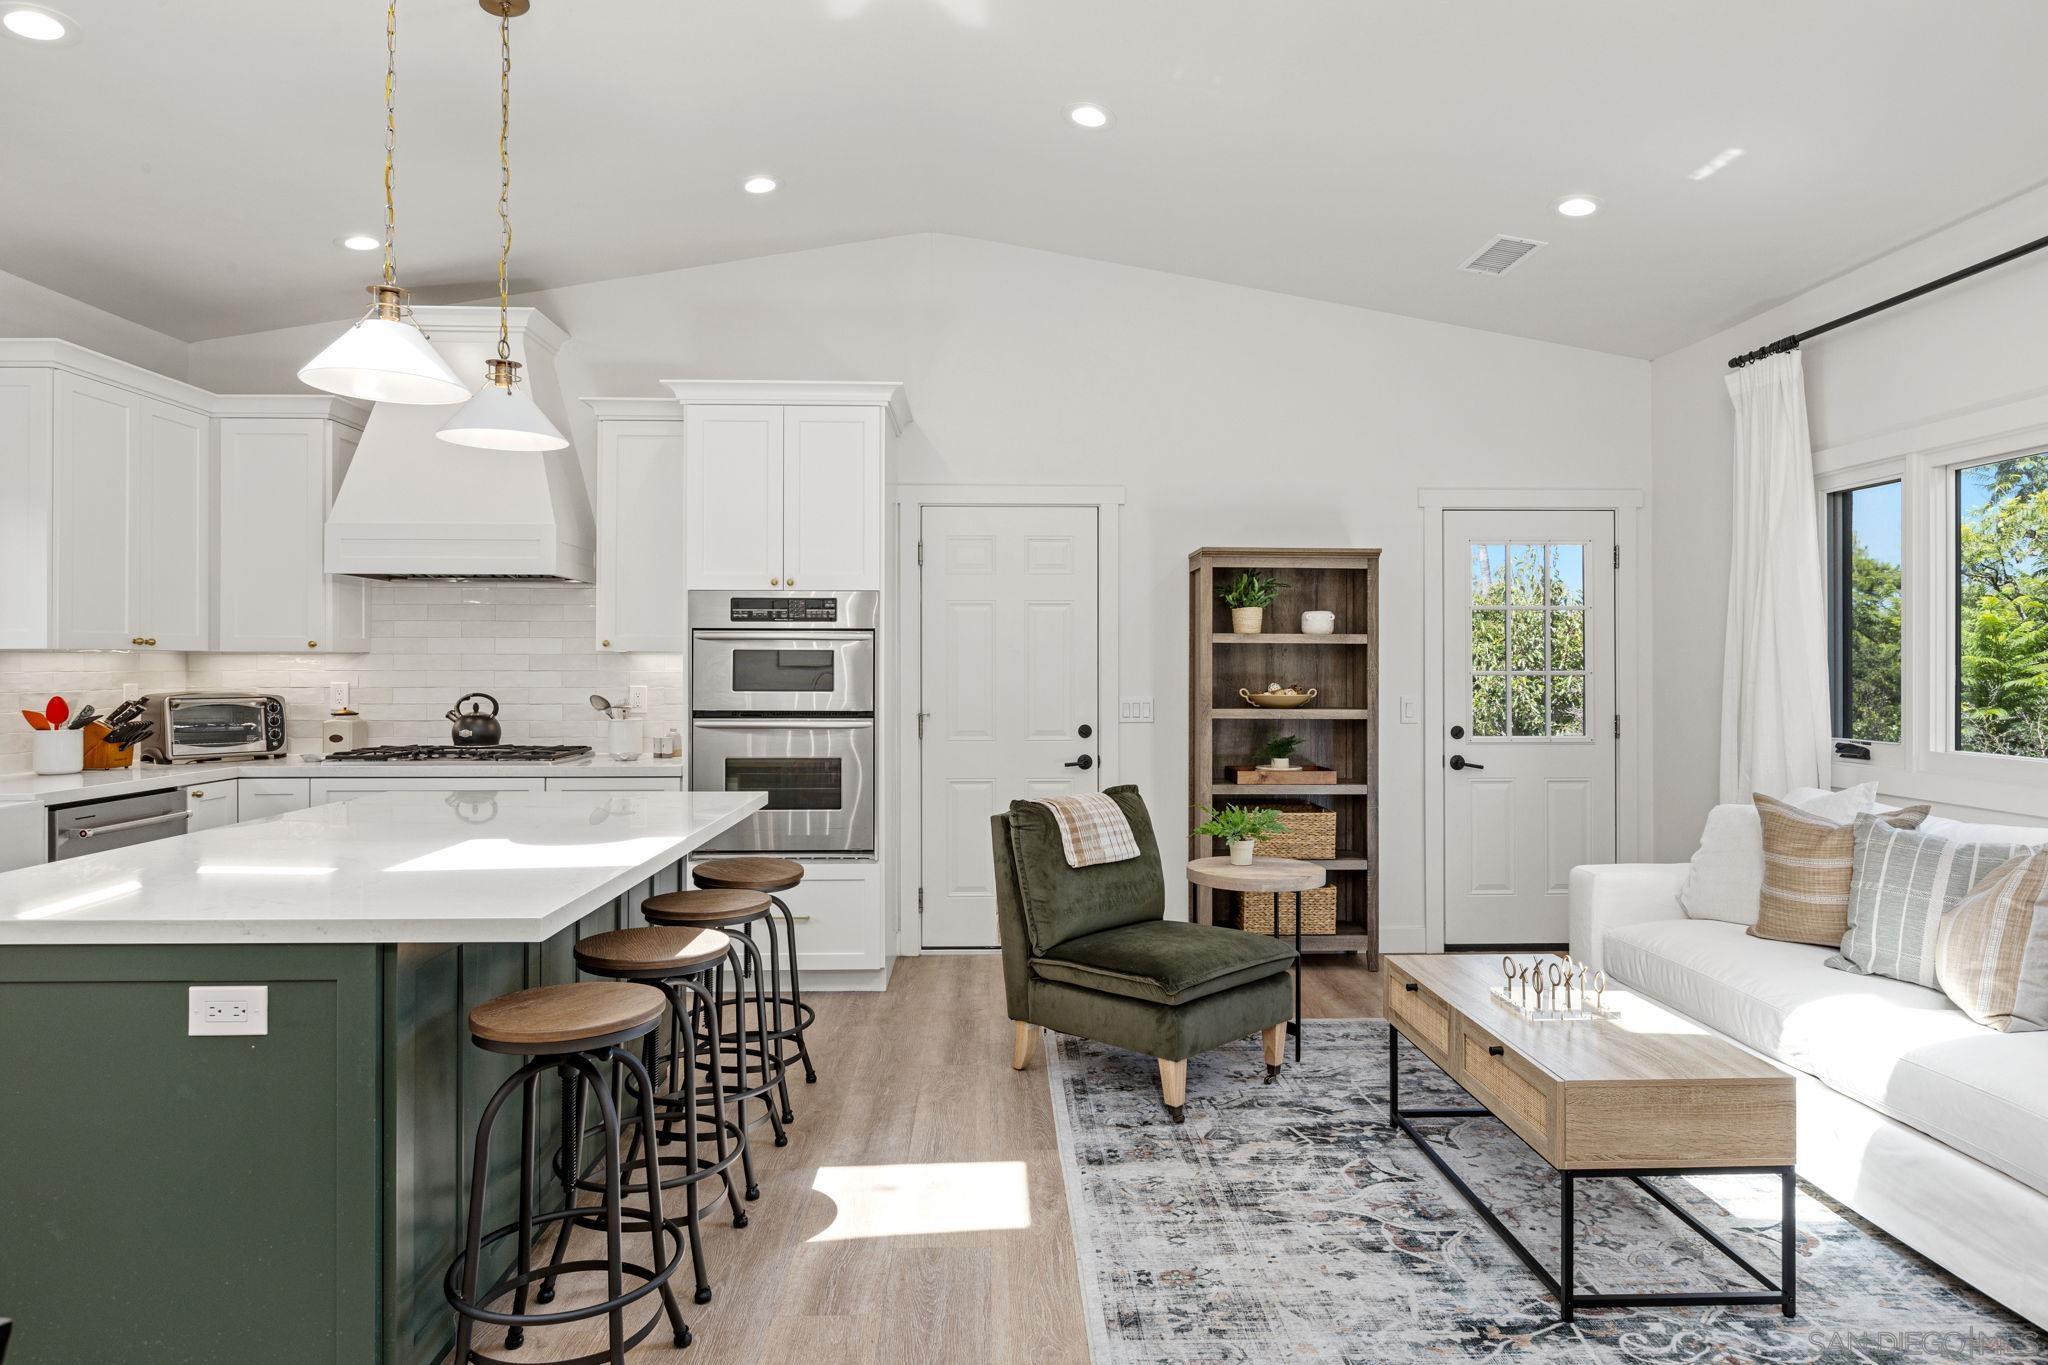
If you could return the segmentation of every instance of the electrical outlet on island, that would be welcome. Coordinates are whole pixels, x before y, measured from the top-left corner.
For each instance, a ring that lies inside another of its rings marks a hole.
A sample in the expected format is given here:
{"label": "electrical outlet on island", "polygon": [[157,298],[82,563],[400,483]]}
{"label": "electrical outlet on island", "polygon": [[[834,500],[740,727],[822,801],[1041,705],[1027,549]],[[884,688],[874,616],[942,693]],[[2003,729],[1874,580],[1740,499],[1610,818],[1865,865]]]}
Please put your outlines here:
{"label": "electrical outlet on island", "polygon": [[196,985],[188,988],[188,1036],[243,1036],[267,1034],[267,985]]}

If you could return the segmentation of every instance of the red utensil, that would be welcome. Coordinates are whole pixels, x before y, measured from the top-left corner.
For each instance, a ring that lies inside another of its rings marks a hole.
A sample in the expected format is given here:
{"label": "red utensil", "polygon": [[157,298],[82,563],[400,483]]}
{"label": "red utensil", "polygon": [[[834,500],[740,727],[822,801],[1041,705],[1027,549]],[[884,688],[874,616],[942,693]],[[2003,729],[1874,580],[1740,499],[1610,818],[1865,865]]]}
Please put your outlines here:
{"label": "red utensil", "polygon": [[53,696],[45,707],[44,715],[51,728],[61,728],[69,718],[71,713],[68,705],[61,696]]}
{"label": "red utensil", "polygon": [[24,709],[20,713],[31,728],[40,731],[53,729],[47,718],[41,713]]}

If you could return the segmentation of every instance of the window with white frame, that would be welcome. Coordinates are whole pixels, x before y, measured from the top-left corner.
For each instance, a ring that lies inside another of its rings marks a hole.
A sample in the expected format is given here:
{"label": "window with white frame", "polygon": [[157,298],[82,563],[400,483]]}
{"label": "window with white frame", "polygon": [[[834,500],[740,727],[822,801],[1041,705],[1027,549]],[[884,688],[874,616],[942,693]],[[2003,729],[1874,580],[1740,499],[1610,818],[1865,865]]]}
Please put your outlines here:
{"label": "window with white frame", "polygon": [[2048,453],[2036,453],[1954,468],[1954,685],[1953,744],[1958,753],[2048,759]]}

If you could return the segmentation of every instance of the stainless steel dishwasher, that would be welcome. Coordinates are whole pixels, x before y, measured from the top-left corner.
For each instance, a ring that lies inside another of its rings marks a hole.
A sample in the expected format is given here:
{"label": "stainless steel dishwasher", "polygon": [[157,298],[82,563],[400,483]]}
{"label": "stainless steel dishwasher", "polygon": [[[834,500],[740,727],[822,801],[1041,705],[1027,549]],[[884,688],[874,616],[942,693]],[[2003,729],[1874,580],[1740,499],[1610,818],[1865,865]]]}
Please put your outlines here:
{"label": "stainless steel dishwasher", "polygon": [[172,789],[55,808],[50,811],[50,856],[53,861],[143,843],[184,833],[190,817],[184,790]]}

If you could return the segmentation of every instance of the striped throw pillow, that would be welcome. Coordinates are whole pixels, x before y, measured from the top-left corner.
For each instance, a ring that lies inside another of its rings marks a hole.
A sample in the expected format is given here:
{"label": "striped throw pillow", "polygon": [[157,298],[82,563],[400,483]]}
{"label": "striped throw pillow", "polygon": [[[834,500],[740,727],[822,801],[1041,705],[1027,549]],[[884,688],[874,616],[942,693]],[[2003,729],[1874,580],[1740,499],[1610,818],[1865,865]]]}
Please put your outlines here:
{"label": "striped throw pillow", "polygon": [[2048,1030],[2048,849],[2014,858],[1987,876],[1944,917],[1937,950],[1937,980],[1950,999],[1976,1021],[2003,1032]]}
{"label": "striped throw pillow", "polygon": [[[1748,930],[1752,936],[1838,948],[1848,930],[1848,912],[1855,844],[1855,824],[1840,824],[1773,798],[1756,793],[1752,798],[1760,817],[1764,855],[1764,873],[1757,923]],[[1931,807],[1919,804],[1874,817],[1889,824],[1909,828],[1917,826],[1930,813]]]}
{"label": "striped throw pillow", "polygon": [[1936,988],[1936,952],[1943,916],[1988,874],[2028,848],[2009,844],[1968,843],[1919,830],[1888,825],[1868,814],[1856,818],[1848,933],[1840,940],[1840,953],[1827,959],[1827,966],[1861,974],[1883,976]]}

